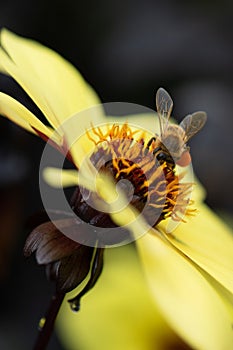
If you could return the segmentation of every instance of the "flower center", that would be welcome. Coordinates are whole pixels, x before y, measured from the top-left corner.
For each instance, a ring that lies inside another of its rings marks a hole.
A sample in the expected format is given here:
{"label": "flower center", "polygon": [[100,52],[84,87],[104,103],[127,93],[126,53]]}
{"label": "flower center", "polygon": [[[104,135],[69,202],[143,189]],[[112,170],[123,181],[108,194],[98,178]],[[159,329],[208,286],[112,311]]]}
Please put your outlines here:
{"label": "flower center", "polygon": [[[95,144],[96,148],[90,158],[97,171],[103,172],[109,174],[114,180],[117,185],[123,190],[129,201],[138,211],[142,213],[147,222],[154,228],[160,221],[169,217],[177,221],[183,221],[184,214],[191,214],[193,210],[186,208],[190,203],[188,197],[191,191],[191,183],[181,183],[182,177],[175,174],[175,164],[171,156],[165,147],[161,143],[159,139],[153,138],[146,143],[145,140],[145,134],[139,130],[133,131],[126,122],[122,126],[116,125],[109,126],[105,132],[100,128],[96,128],[92,127],[91,131],[87,131],[87,137]],[[88,204],[84,199],[78,187],[73,197],[72,202],[73,210],[85,221],[93,225],[101,227],[116,227],[108,214],[97,210],[90,206],[90,193]]]}

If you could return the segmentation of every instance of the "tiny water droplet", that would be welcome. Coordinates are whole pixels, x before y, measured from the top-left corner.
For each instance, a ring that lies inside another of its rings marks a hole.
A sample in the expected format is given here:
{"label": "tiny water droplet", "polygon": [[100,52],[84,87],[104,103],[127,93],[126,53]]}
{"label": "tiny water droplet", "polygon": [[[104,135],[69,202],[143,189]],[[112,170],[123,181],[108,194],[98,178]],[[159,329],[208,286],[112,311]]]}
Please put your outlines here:
{"label": "tiny water droplet", "polygon": [[80,308],[80,304],[79,300],[75,300],[71,302],[70,301],[70,306],[72,311],[74,312],[78,312]]}
{"label": "tiny water droplet", "polygon": [[44,317],[42,317],[39,322],[38,327],[39,330],[42,330],[46,322],[46,318]]}

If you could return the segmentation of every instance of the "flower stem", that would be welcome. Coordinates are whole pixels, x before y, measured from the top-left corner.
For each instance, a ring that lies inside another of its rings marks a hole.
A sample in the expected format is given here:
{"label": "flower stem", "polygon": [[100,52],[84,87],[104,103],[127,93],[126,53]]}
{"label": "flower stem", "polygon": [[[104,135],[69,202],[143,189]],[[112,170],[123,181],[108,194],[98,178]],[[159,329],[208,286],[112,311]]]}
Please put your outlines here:
{"label": "flower stem", "polygon": [[39,327],[39,333],[34,347],[33,350],[42,350],[46,349],[46,347],[50,339],[53,330],[56,317],[59,311],[61,305],[65,296],[65,293],[56,293],[52,298],[48,309],[45,316],[40,320]]}

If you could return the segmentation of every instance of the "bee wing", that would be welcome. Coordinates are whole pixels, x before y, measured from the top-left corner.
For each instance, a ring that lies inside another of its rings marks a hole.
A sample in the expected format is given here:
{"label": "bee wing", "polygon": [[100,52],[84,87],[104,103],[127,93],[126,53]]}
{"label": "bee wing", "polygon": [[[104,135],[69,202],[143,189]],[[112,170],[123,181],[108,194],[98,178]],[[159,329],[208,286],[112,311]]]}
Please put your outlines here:
{"label": "bee wing", "polygon": [[192,137],[200,130],[201,130],[205,123],[207,119],[207,116],[205,112],[195,112],[194,114],[188,115],[184,118],[180,124],[180,126],[184,129],[185,133],[185,139],[184,141],[186,142]]}
{"label": "bee wing", "polygon": [[173,107],[173,103],[172,99],[168,93],[167,92],[167,91],[162,88],[159,88],[156,94],[156,106],[158,114],[160,126],[161,135],[163,135],[168,125],[168,121]]}

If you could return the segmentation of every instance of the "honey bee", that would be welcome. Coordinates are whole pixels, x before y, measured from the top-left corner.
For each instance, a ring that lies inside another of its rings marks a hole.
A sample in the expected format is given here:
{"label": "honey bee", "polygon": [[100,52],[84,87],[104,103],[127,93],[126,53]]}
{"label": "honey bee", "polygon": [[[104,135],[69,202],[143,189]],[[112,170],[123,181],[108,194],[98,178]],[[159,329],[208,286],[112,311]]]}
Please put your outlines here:
{"label": "honey bee", "polygon": [[156,156],[156,158],[160,164],[167,163],[169,169],[173,169],[175,165],[186,166],[191,162],[191,158],[187,144],[188,140],[196,134],[200,130],[201,130],[205,123],[207,118],[206,113],[200,111],[186,116],[179,125],[169,123],[169,119],[173,108],[173,102],[170,96],[163,88],[159,88],[156,94],[156,104],[160,127],[160,136],[152,137],[147,144],[148,149],[153,142],[159,142],[158,146],[152,151]]}

